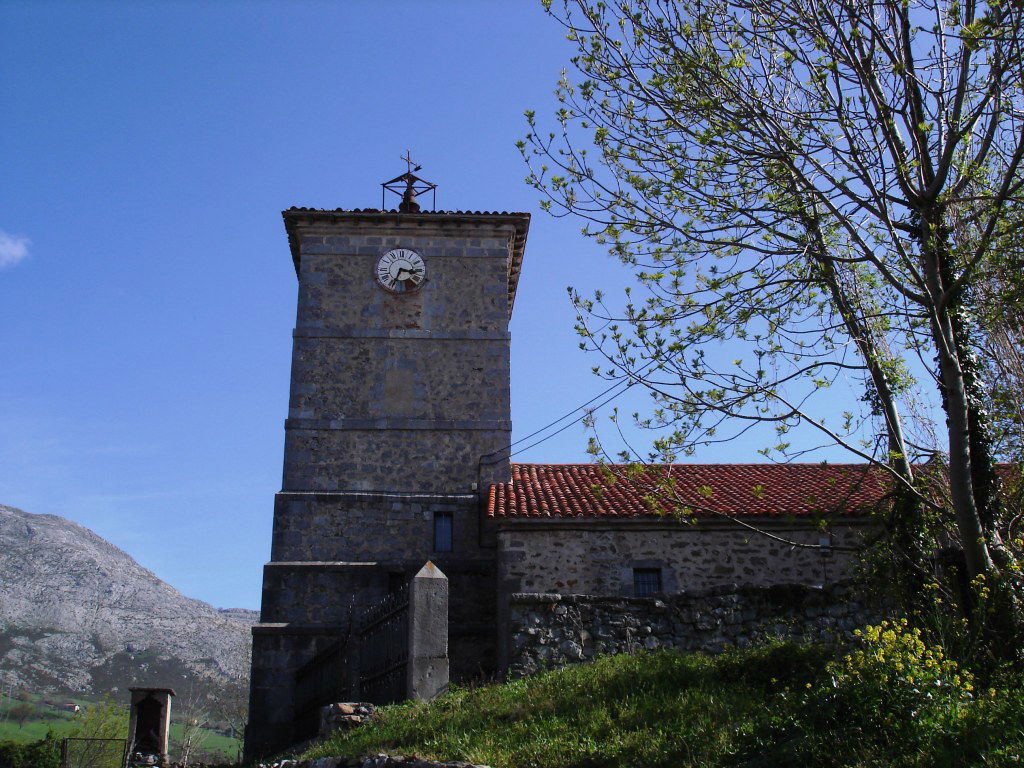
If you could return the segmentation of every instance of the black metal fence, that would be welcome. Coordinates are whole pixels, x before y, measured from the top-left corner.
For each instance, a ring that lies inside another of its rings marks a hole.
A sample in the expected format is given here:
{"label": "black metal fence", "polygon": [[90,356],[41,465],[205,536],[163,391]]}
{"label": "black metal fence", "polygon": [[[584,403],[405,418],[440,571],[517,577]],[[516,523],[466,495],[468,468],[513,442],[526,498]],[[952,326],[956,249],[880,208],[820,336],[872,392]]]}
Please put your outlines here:
{"label": "black metal fence", "polygon": [[408,661],[409,587],[407,583],[361,613],[354,621],[354,631],[347,637],[341,638],[323,650],[296,671],[295,708],[299,729],[304,736],[315,735],[319,708],[327,704],[348,700],[354,696],[361,701],[377,704],[392,703],[406,699],[406,673]]}
{"label": "black metal fence", "polygon": [[350,688],[347,650],[348,646],[347,637],[334,643],[297,670],[296,675],[295,710],[301,720],[306,721],[305,731],[316,728],[317,709],[322,705],[347,699]]}
{"label": "black metal fence", "polygon": [[127,763],[127,745],[125,739],[111,739],[66,737],[62,740],[61,751],[61,768],[123,768]]}
{"label": "black metal fence", "polygon": [[406,674],[409,652],[409,588],[407,584],[400,590],[387,595],[382,601],[366,610],[362,617],[359,635],[359,697],[361,701],[377,704],[386,704],[404,700],[406,696]]}

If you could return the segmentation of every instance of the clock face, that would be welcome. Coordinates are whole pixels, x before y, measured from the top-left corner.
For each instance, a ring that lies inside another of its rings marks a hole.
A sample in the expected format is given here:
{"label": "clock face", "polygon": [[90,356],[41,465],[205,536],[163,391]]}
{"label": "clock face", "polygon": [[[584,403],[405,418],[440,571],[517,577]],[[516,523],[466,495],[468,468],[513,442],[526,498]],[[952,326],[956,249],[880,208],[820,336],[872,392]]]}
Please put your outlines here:
{"label": "clock face", "polygon": [[383,254],[377,262],[376,271],[376,277],[381,286],[394,293],[403,293],[415,290],[424,282],[426,273],[424,261],[420,255],[412,250],[404,248],[395,248]]}

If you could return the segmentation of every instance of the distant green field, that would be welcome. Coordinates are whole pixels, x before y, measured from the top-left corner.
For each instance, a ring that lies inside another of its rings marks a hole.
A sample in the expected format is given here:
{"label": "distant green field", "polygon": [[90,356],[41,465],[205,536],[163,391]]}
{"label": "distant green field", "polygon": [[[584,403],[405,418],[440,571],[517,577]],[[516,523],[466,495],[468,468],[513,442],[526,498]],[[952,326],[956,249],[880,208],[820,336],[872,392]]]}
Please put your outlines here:
{"label": "distant green field", "polygon": [[57,736],[63,736],[68,735],[75,725],[68,719],[59,717],[55,716],[37,720],[31,720],[25,723],[24,727],[20,727],[15,721],[0,722],[0,741],[12,741],[20,743],[28,743],[42,739],[51,728]]}
{"label": "distant green field", "polygon": [[[42,697],[32,695],[29,700],[36,708],[36,715],[25,722],[23,728],[9,716],[11,707],[6,701],[0,704],[0,741],[10,741],[18,743],[28,743],[40,740],[51,730],[59,737],[70,735],[76,727],[76,722],[72,713],[60,711],[42,704]],[[204,753],[221,754],[228,758],[234,758],[241,745],[241,741],[212,730],[203,729],[198,749]],[[182,725],[172,722],[171,735],[172,746],[180,741],[182,734]],[[86,699],[61,697],[58,701],[73,701],[83,707],[93,702]]]}
{"label": "distant green field", "polygon": [[[22,728],[11,716],[11,710],[18,702],[0,701],[0,741],[10,741],[25,743],[36,741],[44,737],[50,729],[59,736],[68,735],[75,727],[72,713],[61,711],[43,704],[43,697],[30,694],[29,701],[36,709],[35,716],[28,719]],[[83,706],[87,701],[66,697],[54,698],[61,702],[73,702]]]}
{"label": "distant green field", "polygon": [[[199,749],[204,752],[215,754],[219,753],[233,760],[241,746],[241,740],[231,738],[219,732],[204,729]],[[172,723],[171,734],[171,741],[172,745],[181,739],[182,725]]]}

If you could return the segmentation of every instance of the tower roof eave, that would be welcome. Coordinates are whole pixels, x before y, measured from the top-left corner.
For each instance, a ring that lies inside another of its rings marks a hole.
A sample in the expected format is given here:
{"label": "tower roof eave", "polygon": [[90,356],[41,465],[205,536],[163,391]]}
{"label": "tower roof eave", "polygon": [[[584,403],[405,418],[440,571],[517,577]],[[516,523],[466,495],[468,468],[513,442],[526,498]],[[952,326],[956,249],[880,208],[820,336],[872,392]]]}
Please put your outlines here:
{"label": "tower roof eave", "polygon": [[300,271],[300,243],[295,229],[299,223],[364,223],[368,224],[405,223],[455,225],[513,225],[514,231],[508,268],[508,304],[510,317],[512,312],[530,224],[530,212],[445,211],[423,211],[415,213],[404,213],[396,210],[358,209],[323,209],[292,207],[282,212],[296,274]]}

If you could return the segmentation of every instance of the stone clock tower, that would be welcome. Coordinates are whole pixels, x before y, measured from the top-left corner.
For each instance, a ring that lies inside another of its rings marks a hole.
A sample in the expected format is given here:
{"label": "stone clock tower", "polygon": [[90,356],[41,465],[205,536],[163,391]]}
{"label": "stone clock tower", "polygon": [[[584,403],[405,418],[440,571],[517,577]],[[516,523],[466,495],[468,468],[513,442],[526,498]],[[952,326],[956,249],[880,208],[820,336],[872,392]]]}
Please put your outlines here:
{"label": "stone clock tower", "polygon": [[286,420],[283,483],[275,502],[271,561],[265,565],[261,622],[253,629],[253,656],[247,756],[268,755],[302,737],[293,730],[295,670],[348,632],[351,616],[405,580],[431,559],[450,577],[450,655],[453,680],[468,679],[493,668],[495,591],[493,536],[483,523],[480,499],[491,483],[509,480],[508,449],[510,444],[509,323],[529,225],[528,213],[420,212],[411,192],[418,178],[409,173],[398,178],[409,185],[399,211],[290,209],[282,213],[298,280],[298,310],[294,333],[289,412]]}

